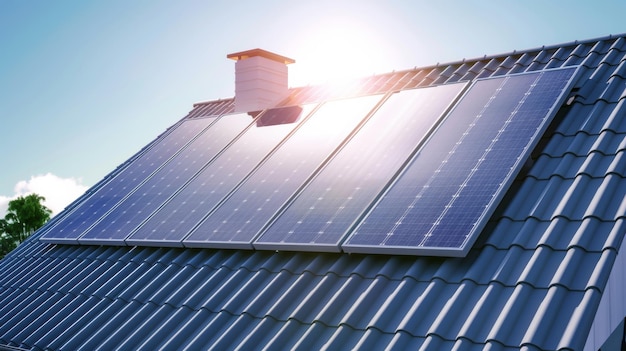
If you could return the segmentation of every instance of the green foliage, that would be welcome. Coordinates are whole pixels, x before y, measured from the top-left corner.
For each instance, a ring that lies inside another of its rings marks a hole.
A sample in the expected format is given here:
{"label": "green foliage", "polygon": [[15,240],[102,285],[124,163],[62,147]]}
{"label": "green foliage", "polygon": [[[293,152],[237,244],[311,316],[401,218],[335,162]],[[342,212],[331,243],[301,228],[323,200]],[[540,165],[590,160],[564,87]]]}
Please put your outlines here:
{"label": "green foliage", "polygon": [[50,219],[51,211],[41,203],[45,198],[36,194],[31,194],[24,197],[21,196],[16,199],[9,202],[7,212],[4,219],[0,219],[0,258],[1,258],[15,248],[32,233],[43,225]]}

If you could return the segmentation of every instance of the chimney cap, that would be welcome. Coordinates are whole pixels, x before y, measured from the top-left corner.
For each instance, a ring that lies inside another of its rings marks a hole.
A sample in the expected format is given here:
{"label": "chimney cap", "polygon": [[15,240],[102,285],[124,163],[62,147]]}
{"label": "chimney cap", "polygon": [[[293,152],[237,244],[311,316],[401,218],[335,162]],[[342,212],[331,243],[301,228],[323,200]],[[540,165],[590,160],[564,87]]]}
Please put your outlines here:
{"label": "chimney cap", "polygon": [[261,49],[260,48],[234,53],[227,55],[227,59],[232,59],[236,61],[258,56],[262,57],[285,64],[295,63],[295,60],[287,57],[283,56]]}

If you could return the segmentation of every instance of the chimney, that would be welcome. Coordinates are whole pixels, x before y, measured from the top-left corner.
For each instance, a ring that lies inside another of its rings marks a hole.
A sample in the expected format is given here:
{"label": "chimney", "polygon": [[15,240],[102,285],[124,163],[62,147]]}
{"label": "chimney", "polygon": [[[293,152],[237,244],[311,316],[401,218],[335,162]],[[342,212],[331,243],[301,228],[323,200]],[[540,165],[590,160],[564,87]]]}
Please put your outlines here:
{"label": "chimney", "polygon": [[235,60],[235,112],[246,112],[259,111],[268,108],[274,107],[282,100],[288,96],[288,83],[287,64],[295,63],[295,60],[260,49],[254,49],[227,55],[227,58]]}

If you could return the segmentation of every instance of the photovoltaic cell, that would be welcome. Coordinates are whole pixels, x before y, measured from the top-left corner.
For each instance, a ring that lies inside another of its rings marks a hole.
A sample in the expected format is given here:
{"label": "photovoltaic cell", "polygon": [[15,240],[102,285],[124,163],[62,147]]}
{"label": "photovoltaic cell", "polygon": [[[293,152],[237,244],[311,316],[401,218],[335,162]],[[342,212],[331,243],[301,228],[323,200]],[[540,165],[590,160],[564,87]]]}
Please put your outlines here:
{"label": "photovoltaic cell", "polygon": [[382,97],[378,95],[329,102],[323,105],[270,157],[235,191],[183,241],[185,246],[204,247],[252,247],[251,242],[263,227],[281,207],[312,175],[331,154],[350,134],[377,104]]}
{"label": "photovoltaic cell", "polygon": [[575,67],[487,79],[477,81],[462,98],[401,175],[375,205],[341,247],[345,252],[355,252],[464,256],[510,184],[565,97],[575,74]]}
{"label": "photovoltaic cell", "polygon": [[79,239],[79,243],[88,244],[107,244],[116,243],[124,246],[124,240],[131,232],[135,228],[161,206],[208,163],[230,142],[245,129],[253,124],[253,119],[246,113],[222,116],[204,133],[199,136],[142,184],[107,214],[102,217],[97,224],[86,231]]}
{"label": "photovoltaic cell", "polygon": [[253,126],[248,129],[221,154],[205,168],[179,192],[157,211],[125,241],[130,245],[182,246],[182,239],[234,188],[278,145],[287,137],[312,110],[315,105],[305,105],[271,109],[258,116]]}
{"label": "photovoltaic cell", "polygon": [[401,167],[421,143],[466,85],[466,83],[403,91],[392,95],[310,183],[306,187],[289,206],[253,244],[255,248],[274,249],[292,249],[308,251],[340,251],[339,245],[342,238]]}
{"label": "photovoltaic cell", "polygon": [[82,233],[111,209],[125,196],[133,190],[186,145],[190,141],[214,122],[216,118],[202,118],[204,119],[187,120],[174,127],[171,131],[163,135],[151,146],[125,167],[112,176],[111,180],[106,183],[74,208],[72,212],[59,221],[42,236],[41,240],[54,243],[75,243]]}

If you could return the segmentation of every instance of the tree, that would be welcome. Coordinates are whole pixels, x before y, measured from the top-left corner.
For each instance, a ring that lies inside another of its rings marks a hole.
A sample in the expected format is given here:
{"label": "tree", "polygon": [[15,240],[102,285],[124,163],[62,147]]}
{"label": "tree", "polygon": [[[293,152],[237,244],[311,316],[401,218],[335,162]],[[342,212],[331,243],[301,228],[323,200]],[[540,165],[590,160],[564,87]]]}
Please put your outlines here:
{"label": "tree", "polygon": [[23,241],[33,232],[45,224],[50,218],[52,211],[42,204],[45,198],[36,194],[31,194],[24,197],[21,196],[16,199],[9,202],[7,212],[4,219],[0,219],[0,258],[1,258],[16,247]]}

